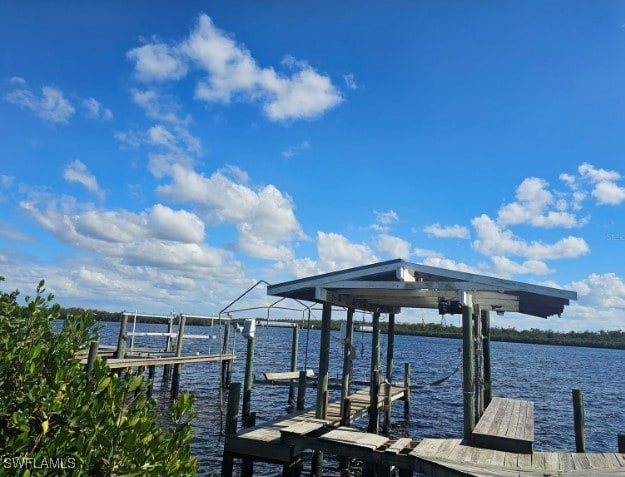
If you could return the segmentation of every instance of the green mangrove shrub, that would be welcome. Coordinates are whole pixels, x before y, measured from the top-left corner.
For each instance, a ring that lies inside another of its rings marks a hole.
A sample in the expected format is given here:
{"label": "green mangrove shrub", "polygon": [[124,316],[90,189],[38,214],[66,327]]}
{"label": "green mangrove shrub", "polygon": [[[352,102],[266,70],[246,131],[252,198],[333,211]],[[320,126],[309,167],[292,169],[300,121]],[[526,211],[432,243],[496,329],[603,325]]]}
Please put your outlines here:
{"label": "green mangrove shrub", "polygon": [[114,374],[99,357],[89,378],[76,356],[96,338],[97,331],[92,313],[62,316],[52,294],[45,295],[44,281],[40,281],[34,297],[24,296],[25,306],[18,303],[19,292],[0,292],[0,475],[32,476],[48,475],[55,476],[191,476],[197,473],[197,459],[191,455],[191,420],[193,416],[193,397],[187,393],[173,403],[171,421],[165,426],[154,401],[147,397],[147,385],[142,376]]}

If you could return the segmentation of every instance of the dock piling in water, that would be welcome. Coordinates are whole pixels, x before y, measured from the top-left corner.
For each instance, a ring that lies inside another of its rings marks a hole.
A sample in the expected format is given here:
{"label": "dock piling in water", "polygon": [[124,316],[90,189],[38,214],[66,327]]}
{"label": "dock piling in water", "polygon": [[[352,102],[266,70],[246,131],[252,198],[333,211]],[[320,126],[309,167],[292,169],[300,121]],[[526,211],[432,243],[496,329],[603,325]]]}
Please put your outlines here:
{"label": "dock piling in water", "polygon": [[578,388],[574,388],[572,391],[574,414],[574,425],[576,448],[576,452],[581,453],[585,453],[585,422],[584,409],[583,394],[582,390]]}
{"label": "dock piling in water", "polygon": [[119,333],[117,346],[115,354],[115,358],[119,359],[124,358],[125,354],[126,340],[126,329],[127,325],[128,315],[122,312],[122,320],[121,320]]}

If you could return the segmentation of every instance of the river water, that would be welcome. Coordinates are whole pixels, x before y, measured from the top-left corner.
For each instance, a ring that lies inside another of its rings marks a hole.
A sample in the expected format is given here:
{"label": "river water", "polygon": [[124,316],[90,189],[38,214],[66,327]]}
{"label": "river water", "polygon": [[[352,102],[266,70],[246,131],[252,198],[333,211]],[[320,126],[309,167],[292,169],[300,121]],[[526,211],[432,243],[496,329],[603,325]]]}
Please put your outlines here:
{"label": "river water", "polygon": [[[581,387],[584,395],[587,451],[607,452],[616,451],[617,434],[625,431],[625,350],[617,350],[495,342],[491,344],[494,396],[531,400],[535,402],[535,449],[544,451],[575,450],[571,389]],[[404,362],[412,363],[412,383],[424,386],[412,391],[410,422],[403,422],[403,404],[397,401],[393,407],[394,425],[391,433],[396,436],[409,435],[416,439],[428,437],[461,438],[463,432],[462,371],[454,373],[438,386],[428,385],[453,372],[462,362],[461,340],[397,335],[395,339],[394,381],[403,381]],[[202,475],[220,474],[223,440],[220,431],[221,423],[219,373],[219,363],[204,363],[183,366],[180,384],[181,391],[191,391],[196,397],[193,450],[199,461]],[[254,371],[256,375],[269,371],[288,371],[290,366],[292,329],[257,327]],[[252,410],[257,413],[257,424],[284,415],[287,407],[288,387],[255,385],[252,394]],[[314,329],[299,332],[298,368],[306,366],[317,371],[320,331]],[[355,359],[353,375],[355,380],[368,380],[370,361],[371,334],[355,332],[354,337]],[[233,381],[243,382],[246,344],[240,334],[233,334],[235,351],[238,357],[233,366]],[[341,371],[343,351],[338,332],[332,332],[331,346],[330,377],[337,377]],[[184,343],[184,353],[219,352],[219,343],[212,340],[187,339]],[[170,402],[169,389],[162,379],[162,369],[157,369],[153,395],[165,411]],[[105,323],[101,333],[101,344],[116,344],[119,323]],[[163,348],[165,337],[136,337],[134,347]],[[219,334],[219,328],[187,326],[184,334]],[[280,469],[274,465],[255,465],[255,475],[277,475]],[[137,324],[136,331],[166,331],[166,325],[150,324]],[[317,390],[308,388],[305,405],[313,406]],[[386,335],[381,335],[382,364],[385,368]],[[337,398],[341,391],[330,390],[330,399]],[[365,420],[356,424],[367,426]]]}

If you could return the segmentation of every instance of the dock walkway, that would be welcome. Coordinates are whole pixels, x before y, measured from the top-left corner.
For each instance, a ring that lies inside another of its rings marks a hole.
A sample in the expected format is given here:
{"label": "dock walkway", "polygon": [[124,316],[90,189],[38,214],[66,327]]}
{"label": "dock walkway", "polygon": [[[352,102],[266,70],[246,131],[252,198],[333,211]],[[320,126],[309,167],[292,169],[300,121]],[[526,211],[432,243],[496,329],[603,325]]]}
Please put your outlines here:
{"label": "dock walkway", "polygon": [[[224,452],[231,454],[235,457],[275,463],[289,463],[293,457],[293,447],[281,440],[281,432],[289,428],[305,427],[314,432],[321,428],[330,429],[338,427],[341,420],[340,401],[336,400],[328,404],[327,418],[323,420],[316,419],[314,410],[299,411],[282,418],[246,429],[235,435],[226,435],[224,446]],[[349,396],[351,403],[350,422],[367,415],[370,401],[368,387]],[[392,386],[391,391],[391,402],[404,397],[404,388]],[[385,400],[384,388],[382,386],[378,402],[378,407],[383,407]]]}
{"label": "dock walkway", "polygon": [[376,466],[395,467],[405,471],[399,475],[409,475],[413,472],[440,477],[565,477],[612,477],[625,475],[625,454],[615,453],[535,452],[531,454],[515,452],[508,452],[474,447],[465,443],[460,439],[425,439],[417,443],[409,439],[391,440],[380,435],[367,433],[351,428],[340,427],[321,435],[295,435],[283,433],[284,442],[299,448],[305,448],[329,453],[339,457],[355,458]]}

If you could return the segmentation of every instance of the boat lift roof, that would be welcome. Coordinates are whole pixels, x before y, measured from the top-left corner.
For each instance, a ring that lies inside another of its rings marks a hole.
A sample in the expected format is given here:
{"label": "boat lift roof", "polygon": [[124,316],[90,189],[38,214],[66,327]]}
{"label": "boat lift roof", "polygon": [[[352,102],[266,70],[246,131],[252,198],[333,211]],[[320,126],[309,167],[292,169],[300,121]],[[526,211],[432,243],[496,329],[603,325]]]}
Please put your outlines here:
{"label": "boat lift roof", "polygon": [[399,313],[402,307],[411,308],[437,308],[442,300],[456,300],[459,292],[471,293],[473,304],[479,304],[483,310],[492,310],[499,313],[514,312],[545,318],[554,315],[560,315],[571,300],[577,300],[577,292],[487,276],[412,263],[399,259],[391,260],[309,277],[268,286],[267,291],[269,295],[315,302],[329,302],[335,305],[367,311],[385,313]]}

